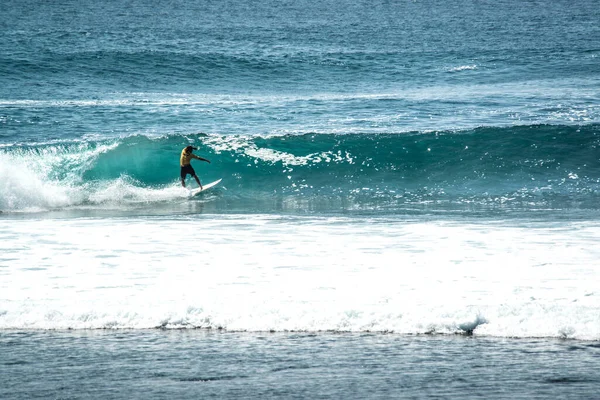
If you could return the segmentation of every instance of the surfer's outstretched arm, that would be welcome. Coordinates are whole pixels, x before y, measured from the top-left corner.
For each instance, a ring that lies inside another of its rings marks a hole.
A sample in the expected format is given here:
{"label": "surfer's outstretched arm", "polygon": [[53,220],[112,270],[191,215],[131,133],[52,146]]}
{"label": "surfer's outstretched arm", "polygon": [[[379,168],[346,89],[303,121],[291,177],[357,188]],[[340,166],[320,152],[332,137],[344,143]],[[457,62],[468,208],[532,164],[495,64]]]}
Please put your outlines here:
{"label": "surfer's outstretched arm", "polygon": [[208,159],[204,158],[194,155],[193,154],[194,158],[195,158],[201,161],[204,161],[210,163],[210,161]]}

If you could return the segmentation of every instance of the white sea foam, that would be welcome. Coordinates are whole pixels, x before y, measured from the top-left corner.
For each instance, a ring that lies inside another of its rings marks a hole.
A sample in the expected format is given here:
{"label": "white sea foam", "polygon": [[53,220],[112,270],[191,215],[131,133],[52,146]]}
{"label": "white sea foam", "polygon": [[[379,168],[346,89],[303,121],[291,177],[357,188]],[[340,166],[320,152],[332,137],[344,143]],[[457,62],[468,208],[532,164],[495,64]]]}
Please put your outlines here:
{"label": "white sea foam", "polygon": [[189,190],[183,188],[178,184],[169,184],[158,187],[144,187],[140,184],[127,177],[122,177],[113,180],[96,184],[87,197],[87,203],[99,205],[108,205],[125,206],[140,203],[151,203],[168,201],[186,198],[190,196]]}
{"label": "white sea foam", "polygon": [[64,183],[50,180],[47,175],[47,165],[35,165],[36,161],[14,155],[10,156],[0,151],[0,211],[36,211],[68,206],[81,200],[81,190]]}
{"label": "white sea foam", "polygon": [[[94,205],[122,205],[182,199],[189,196],[189,192],[177,184],[172,183],[157,187],[145,187],[126,176],[111,180],[95,182],[82,182],[81,176],[97,156],[115,147],[116,143],[92,148],[81,142],[80,148],[69,152],[59,151],[53,146],[42,149],[43,153],[32,155],[31,150],[13,151],[11,154],[0,152],[0,212],[35,212]],[[63,171],[64,176],[55,177],[55,170]]]}
{"label": "white sea foam", "polygon": [[304,156],[297,156],[287,152],[266,148],[261,148],[253,141],[253,137],[235,136],[223,136],[213,135],[208,137],[204,140],[203,144],[209,147],[217,154],[224,151],[229,151],[238,153],[242,157],[248,157],[243,161],[254,160],[253,162],[258,162],[258,160],[272,164],[280,162],[285,166],[291,167],[300,165],[315,164],[322,162],[343,162],[354,163],[353,158],[348,152],[342,153],[341,151],[333,152],[332,151],[312,153]]}
{"label": "white sea foam", "polygon": [[0,220],[0,329],[193,328],[224,328],[229,330],[386,331],[409,334],[430,333],[468,333],[505,337],[560,337],[599,341],[600,282],[600,226],[596,222],[555,224],[420,222],[396,219],[290,218],[259,216],[204,216],[177,218],[81,219],[59,220]]}
{"label": "white sea foam", "polygon": [[463,65],[461,66],[453,67],[448,69],[449,72],[458,72],[468,70],[475,70],[477,69],[477,65]]}
{"label": "white sea foam", "polygon": [[[315,102],[341,102],[361,100],[395,100],[428,101],[436,100],[451,101],[467,101],[474,98],[477,102],[490,97],[500,102],[504,96],[508,96],[507,101],[516,98],[536,99],[536,102],[528,101],[532,106],[547,100],[552,106],[556,106],[556,101],[564,101],[569,104],[571,100],[578,100],[577,105],[588,106],[585,110],[591,110],[590,104],[598,98],[597,90],[589,85],[588,81],[576,78],[559,80],[541,79],[524,82],[508,82],[489,84],[471,84],[459,86],[439,84],[431,86],[390,88],[389,90],[363,91],[347,93],[343,92],[323,92],[317,91],[299,94],[283,93],[223,94],[214,94],[175,92],[171,93],[134,92],[112,93],[96,99],[72,99],[68,98],[48,100],[26,99],[0,99],[0,107],[43,108],[129,107],[194,106],[205,106],[209,109],[224,106],[273,106],[294,109],[294,105]],[[479,65],[462,65],[446,69],[451,72],[479,69]],[[579,87],[574,93],[572,87]]]}

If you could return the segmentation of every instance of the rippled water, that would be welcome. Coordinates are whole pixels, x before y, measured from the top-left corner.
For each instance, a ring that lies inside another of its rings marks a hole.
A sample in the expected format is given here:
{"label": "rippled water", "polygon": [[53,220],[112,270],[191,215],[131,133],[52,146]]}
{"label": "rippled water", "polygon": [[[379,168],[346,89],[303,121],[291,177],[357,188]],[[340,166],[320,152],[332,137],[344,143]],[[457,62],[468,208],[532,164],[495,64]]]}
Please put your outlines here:
{"label": "rippled water", "polygon": [[568,341],[531,339],[511,340],[488,338],[408,336],[374,334],[242,333],[187,331],[98,331],[56,332],[3,332],[0,336],[2,350],[3,382],[0,394],[3,399],[58,398],[128,398],[132,399],[191,398],[438,398],[495,399],[523,398],[534,399],[574,399],[595,398],[600,380],[597,364],[600,350],[597,344]]}

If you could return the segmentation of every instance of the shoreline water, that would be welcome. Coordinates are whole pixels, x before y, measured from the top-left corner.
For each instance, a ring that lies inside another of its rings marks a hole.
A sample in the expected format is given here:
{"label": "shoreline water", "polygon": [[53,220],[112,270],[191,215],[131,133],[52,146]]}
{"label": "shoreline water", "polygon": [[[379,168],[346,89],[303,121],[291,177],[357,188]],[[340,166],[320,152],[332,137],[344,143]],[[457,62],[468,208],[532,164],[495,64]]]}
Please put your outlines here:
{"label": "shoreline water", "polygon": [[[4,332],[0,332],[0,347],[12,350],[0,358],[4,368],[1,397],[8,400],[30,398],[33,392],[38,396],[68,399],[109,397],[114,398],[174,399],[219,397],[232,398],[421,398],[509,399],[522,398],[584,399],[596,396],[600,373],[594,366],[600,351],[599,344],[569,340],[504,339],[445,336],[409,336],[389,334],[364,334],[247,333],[183,331]],[[565,370],[565,362],[571,367]]]}

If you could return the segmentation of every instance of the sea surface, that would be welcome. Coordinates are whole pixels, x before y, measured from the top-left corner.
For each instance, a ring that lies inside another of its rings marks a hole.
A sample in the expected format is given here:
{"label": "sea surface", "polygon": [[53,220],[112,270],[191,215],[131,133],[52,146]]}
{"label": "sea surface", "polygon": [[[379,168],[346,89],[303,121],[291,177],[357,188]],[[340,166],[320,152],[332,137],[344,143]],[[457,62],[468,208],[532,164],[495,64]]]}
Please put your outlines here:
{"label": "sea surface", "polygon": [[[370,399],[412,398],[463,399],[600,399],[600,8],[596,0],[464,0],[280,1],[208,0],[52,1],[16,0],[4,3],[0,17],[0,399],[186,399],[195,398]],[[197,196],[190,196],[197,183],[188,176],[185,189],[179,179],[179,154],[188,144],[211,163],[192,161],[203,184],[222,179],[219,185]]]}

